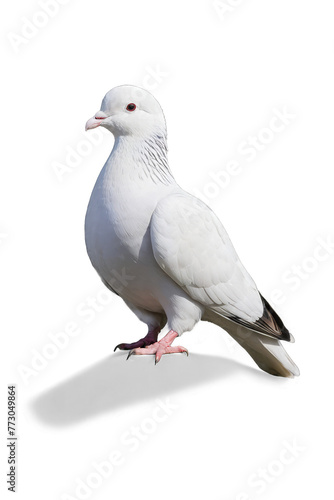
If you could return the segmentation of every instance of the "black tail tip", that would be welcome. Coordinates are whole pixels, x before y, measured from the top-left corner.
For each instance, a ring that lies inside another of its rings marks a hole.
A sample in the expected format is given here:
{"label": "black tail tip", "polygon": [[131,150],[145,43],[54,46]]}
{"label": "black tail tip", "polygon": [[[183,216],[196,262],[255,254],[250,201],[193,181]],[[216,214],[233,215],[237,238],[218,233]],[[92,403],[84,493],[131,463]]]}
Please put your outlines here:
{"label": "black tail tip", "polygon": [[280,340],[282,340],[293,343],[295,340],[293,336],[285,326],[283,322],[279,316],[264,297],[260,294],[264,307],[264,311],[263,315],[261,319],[271,326],[278,335]]}

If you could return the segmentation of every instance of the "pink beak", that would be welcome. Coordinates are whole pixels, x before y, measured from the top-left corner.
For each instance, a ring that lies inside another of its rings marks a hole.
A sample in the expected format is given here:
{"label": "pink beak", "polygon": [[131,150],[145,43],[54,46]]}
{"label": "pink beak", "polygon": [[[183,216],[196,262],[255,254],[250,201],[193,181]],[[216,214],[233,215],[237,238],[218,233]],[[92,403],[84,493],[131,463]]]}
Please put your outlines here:
{"label": "pink beak", "polygon": [[98,111],[93,117],[88,120],[85,126],[85,130],[87,131],[87,130],[95,128],[101,125],[101,124],[108,116],[102,111]]}

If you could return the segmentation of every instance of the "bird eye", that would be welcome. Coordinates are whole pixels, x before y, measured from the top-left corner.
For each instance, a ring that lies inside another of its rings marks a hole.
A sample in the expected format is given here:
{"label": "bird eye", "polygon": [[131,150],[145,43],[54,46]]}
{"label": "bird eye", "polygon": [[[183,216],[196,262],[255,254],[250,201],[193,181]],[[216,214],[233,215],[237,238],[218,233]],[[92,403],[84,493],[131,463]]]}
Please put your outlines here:
{"label": "bird eye", "polygon": [[136,109],[136,105],[133,103],[129,103],[126,108],[128,111],[134,111]]}

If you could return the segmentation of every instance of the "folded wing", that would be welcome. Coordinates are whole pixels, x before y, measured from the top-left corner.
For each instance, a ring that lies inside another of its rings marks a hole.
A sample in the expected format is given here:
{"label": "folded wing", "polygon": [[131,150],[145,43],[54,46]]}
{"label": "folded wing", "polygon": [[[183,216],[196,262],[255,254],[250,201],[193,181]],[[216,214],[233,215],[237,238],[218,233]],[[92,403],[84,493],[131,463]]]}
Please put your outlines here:
{"label": "folded wing", "polygon": [[207,205],[195,197],[187,193],[177,193],[166,197],[159,202],[152,216],[150,228],[152,246],[155,259],[161,268],[192,298],[216,313],[253,330],[275,338],[290,340],[290,335],[279,317],[259,292],[253,280],[240,261],[227,233],[218,218]]}

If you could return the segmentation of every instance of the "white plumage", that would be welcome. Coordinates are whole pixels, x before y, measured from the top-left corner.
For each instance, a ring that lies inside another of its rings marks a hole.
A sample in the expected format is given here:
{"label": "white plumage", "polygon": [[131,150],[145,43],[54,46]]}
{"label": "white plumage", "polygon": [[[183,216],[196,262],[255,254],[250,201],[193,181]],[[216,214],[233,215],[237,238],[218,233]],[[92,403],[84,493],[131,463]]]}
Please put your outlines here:
{"label": "white plumage", "polygon": [[298,369],[281,346],[279,339],[291,340],[289,333],[278,316],[260,294],[253,280],[241,263],[223,226],[208,206],[182,189],[176,182],[168,167],[165,119],[161,107],[152,95],[146,91],[132,86],[119,86],[108,92],[102,102],[101,110],[85,124],[87,129],[102,125],[115,135],[114,147],[95,184],[87,210],[85,225],[85,235],[88,254],[94,267],[107,287],[120,295],[135,314],[148,325],[149,335],[135,344],[120,344],[121,349],[134,349],[135,354],[155,353],[158,361],[162,354],[179,351],[166,341],[157,342],[157,334],[167,321],[170,330],[179,335],[190,330],[202,319],[218,324],[225,329],[246,349],[261,368],[273,374],[285,376],[298,375]]}

